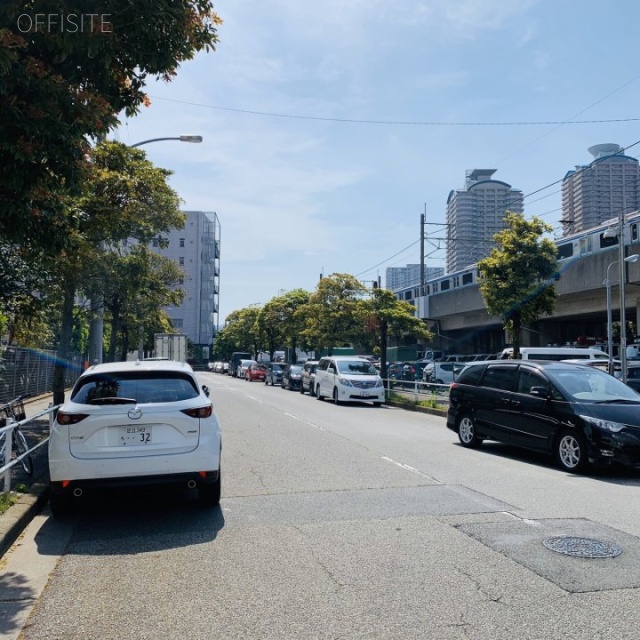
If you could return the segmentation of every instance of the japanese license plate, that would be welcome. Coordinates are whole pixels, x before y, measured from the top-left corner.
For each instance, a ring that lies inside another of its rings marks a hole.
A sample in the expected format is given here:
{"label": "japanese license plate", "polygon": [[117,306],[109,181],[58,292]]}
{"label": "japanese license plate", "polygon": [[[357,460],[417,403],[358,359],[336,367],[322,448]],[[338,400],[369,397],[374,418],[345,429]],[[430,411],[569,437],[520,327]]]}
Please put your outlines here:
{"label": "japanese license plate", "polygon": [[119,444],[124,446],[129,445],[141,445],[150,444],[152,441],[152,428],[149,424],[145,426],[131,426],[121,427],[120,431]]}

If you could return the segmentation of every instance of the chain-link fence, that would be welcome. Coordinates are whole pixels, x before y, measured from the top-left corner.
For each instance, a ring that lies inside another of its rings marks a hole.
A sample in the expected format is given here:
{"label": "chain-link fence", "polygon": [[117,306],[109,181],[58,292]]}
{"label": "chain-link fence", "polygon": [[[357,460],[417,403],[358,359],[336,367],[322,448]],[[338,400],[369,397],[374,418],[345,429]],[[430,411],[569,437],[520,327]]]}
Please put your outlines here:
{"label": "chain-link fence", "polygon": [[[0,362],[0,403],[5,403],[19,396],[27,396],[38,395],[53,392],[53,376],[56,353],[52,351],[35,350],[18,347],[8,347],[1,353]],[[82,357],[78,354],[74,354],[66,364],[65,371],[65,388],[71,387],[82,371]]]}

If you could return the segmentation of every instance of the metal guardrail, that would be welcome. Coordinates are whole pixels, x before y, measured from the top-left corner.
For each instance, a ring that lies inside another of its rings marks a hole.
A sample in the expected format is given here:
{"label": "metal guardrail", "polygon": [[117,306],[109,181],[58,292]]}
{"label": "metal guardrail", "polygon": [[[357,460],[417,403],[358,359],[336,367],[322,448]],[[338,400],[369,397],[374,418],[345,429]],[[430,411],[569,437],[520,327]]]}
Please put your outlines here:
{"label": "metal guardrail", "polygon": [[412,396],[416,404],[420,401],[435,397],[440,402],[447,404],[450,384],[441,384],[428,382],[424,382],[419,380],[404,380],[396,378],[382,379],[385,386],[387,396],[391,392],[400,394],[406,396]]}
{"label": "metal guardrail", "polygon": [[7,425],[0,428],[0,435],[6,434],[6,441],[3,464],[0,468],[0,473],[3,477],[3,491],[7,493],[11,491],[11,469],[23,459],[28,456],[48,442],[49,438],[48,436],[29,449],[23,454],[12,460],[13,452],[13,441],[12,432],[17,427],[21,427],[45,415],[49,414],[49,430],[53,427],[54,413],[61,405],[55,405],[30,417],[17,422],[10,418]]}

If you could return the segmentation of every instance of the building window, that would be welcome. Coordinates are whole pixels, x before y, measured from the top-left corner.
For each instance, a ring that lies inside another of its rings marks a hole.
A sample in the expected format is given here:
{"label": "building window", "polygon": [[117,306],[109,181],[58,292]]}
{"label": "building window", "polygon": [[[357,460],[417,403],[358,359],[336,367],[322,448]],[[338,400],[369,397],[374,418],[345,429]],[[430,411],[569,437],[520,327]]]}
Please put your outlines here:
{"label": "building window", "polygon": [[173,328],[178,329],[182,329],[183,327],[183,319],[181,318],[172,318],[171,321]]}
{"label": "building window", "polygon": [[180,238],[179,241],[179,245],[181,248],[185,246],[185,238]]}
{"label": "building window", "polygon": [[185,262],[185,258],[183,257],[179,257],[179,264],[180,266],[184,266]]}

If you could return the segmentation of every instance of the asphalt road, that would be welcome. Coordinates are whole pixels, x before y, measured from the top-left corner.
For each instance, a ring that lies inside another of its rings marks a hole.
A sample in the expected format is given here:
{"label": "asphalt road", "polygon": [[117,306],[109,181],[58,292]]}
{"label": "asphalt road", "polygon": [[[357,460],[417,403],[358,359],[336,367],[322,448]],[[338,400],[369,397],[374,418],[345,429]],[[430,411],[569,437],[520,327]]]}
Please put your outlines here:
{"label": "asphalt road", "polygon": [[[33,522],[18,545],[5,557],[0,586],[2,637],[31,639],[299,639],[578,639],[637,639],[640,635],[640,474],[625,472],[599,472],[582,477],[564,474],[548,459],[489,442],[477,452],[461,448],[441,417],[367,405],[338,406],[292,392],[205,372],[223,429],[223,484],[221,509],[201,509],[189,493],[116,495],[94,501],[68,523],[55,522],[44,513]],[[616,557],[586,558],[562,555],[542,544],[570,537],[597,549],[621,551]]]}

